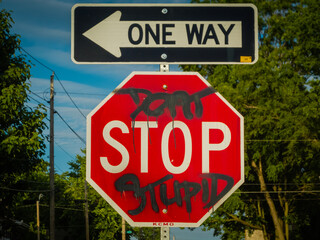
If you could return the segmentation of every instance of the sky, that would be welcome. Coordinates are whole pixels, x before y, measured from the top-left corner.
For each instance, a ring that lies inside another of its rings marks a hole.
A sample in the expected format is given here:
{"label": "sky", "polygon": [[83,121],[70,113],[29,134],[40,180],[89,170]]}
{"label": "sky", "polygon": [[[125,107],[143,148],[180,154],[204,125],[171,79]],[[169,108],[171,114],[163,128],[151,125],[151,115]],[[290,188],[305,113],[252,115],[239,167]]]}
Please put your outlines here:
{"label": "sky", "polygon": [[[12,11],[12,16],[14,20],[13,31],[21,36],[21,46],[28,53],[27,58],[32,61],[31,75],[31,100],[29,105],[33,106],[40,102],[49,107],[50,76],[55,72],[55,78],[54,82],[55,92],[54,108],[60,115],[55,114],[54,123],[54,143],[55,169],[58,174],[69,170],[68,162],[74,160],[77,154],[82,155],[81,149],[85,149],[86,129],[86,121],[85,116],[92,110],[115,88],[133,71],[159,71],[159,65],[151,64],[131,65],[127,64],[115,65],[78,65],[71,61],[71,9],[74,4],[81,3],[189,3],[189,0],[148,0],[143,1],[137,0],[108,0],[98,0],[92,1],[86,0],[1,0],[0,7]],[[171,240],[174,235],[176,240],[207,239],[219,239],[212,237],[213,230],[206,232],[197,227],[193,232],[187,229],[171,228]],[[180,71],[179,66],[170,64],[170,71]],[[49,143],[48,148],[45,160],[49,161]],[[69,96],[65,93],[64,89],[68,92]],[[78,110],[72,102],[76,103]],[[45,133],[49,135],[49,130]]]}

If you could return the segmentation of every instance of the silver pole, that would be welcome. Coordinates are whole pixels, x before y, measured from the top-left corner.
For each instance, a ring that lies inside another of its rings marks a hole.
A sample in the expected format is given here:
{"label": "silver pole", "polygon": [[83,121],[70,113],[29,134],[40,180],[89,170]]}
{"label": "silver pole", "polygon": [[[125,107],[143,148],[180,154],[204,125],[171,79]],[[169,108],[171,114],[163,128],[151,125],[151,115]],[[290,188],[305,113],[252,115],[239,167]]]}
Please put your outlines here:
{"label": "silver pole", "polygon": [[[160,236],[160,240],[169,240],[170,238],[170,228],[168,227],[161,227]],[[160,64],[160,72],[169,72],[169,64]]]}

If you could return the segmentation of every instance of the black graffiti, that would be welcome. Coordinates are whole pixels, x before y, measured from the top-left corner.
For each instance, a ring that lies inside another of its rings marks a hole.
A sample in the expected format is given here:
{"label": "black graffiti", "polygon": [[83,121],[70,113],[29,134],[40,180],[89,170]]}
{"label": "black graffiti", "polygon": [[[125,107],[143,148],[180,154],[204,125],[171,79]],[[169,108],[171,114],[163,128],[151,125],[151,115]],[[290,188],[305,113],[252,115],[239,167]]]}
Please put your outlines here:
{"label": "black graffiti", "polygon": [[[116,93],[121,94],[130,94],[130,95],[134,102],[138,106],[130,115],[133,120],[137,117],[140,112],[144,112],[147,116],[151,116],[156,117],[161,116],[166,108],[168,108],[172,118],[176,118],[176,107],[181,105],[183,112],[184,116],[188,119],[192,119],[194,116],[191,110],[191,104],[194,103],[195,105],[195,114],[197,117],[201,117],[203,113],[203,107],[201,102],[201,98],[202,98],[216,92],[212,87],[209,87],[191,95],[184,91],[176,91],[170,94],[164,92],[152,93],[148,90],[144,89],[133,88],[121,89]],[[150,105],[157,101],[163,101],[158,107],[154,109],[150,109]],[[148,95],[140,104],[139,94],[143,94]]]}
{"label": "black graffiti", "polygon": [[[212,207],[231,190],[234,184],[233,178],[227,175],[211,173],[206,174],[202,174],[203,179],[201,183],[185,181],[181,182],[175,180],[173,183],[174,197],[168,199],[167,189],[167,185],[165,182],[173,178],[173,175],[169,174],[159,180],[145,186],[141,188],[139,178],[134,174],[126,174],[118,178],[115,182],[115,187],[121,194],[126,191],[132,191],[137,199],[139,199],[140,205],[135,209],[127,211],[131,215],[136,215],[142,212],[145,208],[147,201],[146,193],[149,192],[151,204],[153,211],[157,213],[159,212],[159,206],[156,197],[156,187],[159,186],[160,201],[166,206],[177,204],[177,206],[181,207],[184,200],[186,204],[186,211],[191,214],[192,210],[192,204],[191,199],[197,195],[202,190],[202,201],[205,205],[202,207],[209,210]],[[223,180],[228,183],[218,195],[218,180]],[[211,179],[211,188],[209,191],[209,184],[208,179]],[[182,198],[181,192],[182,188],[184,192],[184,198]]]}

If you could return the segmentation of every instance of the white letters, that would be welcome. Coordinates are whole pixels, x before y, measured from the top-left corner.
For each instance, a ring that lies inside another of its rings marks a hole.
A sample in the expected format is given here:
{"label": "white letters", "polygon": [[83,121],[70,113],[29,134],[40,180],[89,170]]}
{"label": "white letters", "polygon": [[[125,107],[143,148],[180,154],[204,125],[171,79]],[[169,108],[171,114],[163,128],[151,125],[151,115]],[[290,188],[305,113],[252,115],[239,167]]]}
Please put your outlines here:
{"label": "white letters", "polygon": [[103,130],[103,137],[106,142],[111,146],[118,150],[122,156],[122,160],[120,164],[116,166],[111,165],[108,161],[107,157],[100,157],[100,160],[101,164],[105,170],[111,173],[117,173],[121,172],[128,166],[129,160],[129,154],[126,148],[120,143],[116,140],[111,137],[110,133],[113,128],[120,128],[123,134],[124,133],[129,133],[129,129],[128,128],[123,122],[119,121],[112,121],[105,125],[105,126]]}
{"label": "white letters", "polygon": [[141,128],[141,172],[144,173],[148,172],[148,132],[150,129],[151,128],[156,128],[158,127],[157,122],[153,121],[145,122],[147,121],[136,121],[133,127],[137,128]]}
{"label": "white letters", "polygon": [[[164,128],[161,137],[161,154],[164,167],[171,173],[176,174],[180,174],[186,171],[190,165],[192,157],[192,137],[188,126],[183,121],[174,121],[168,123]],[[201,148],[202,156],[202,173],[210,173],[210,151],[221,151],[226,149],[230,145],[231,139],[231,133],[229,128],[225,123],[219,122],[202,122],[201,130],[202,138],[202,150]],[[119,128],[123,134],[128,134],[128,138],[132,138],[132,136],[129,132],[128,126],[123,122],[115,120],[106,124],[103,130],[103,137],[107,144],[119,151],[122,158],[120,163],[115,166],[110,164],[107,157],[100,157],[100,161],[103,168],[110,173],[119,173],[125,170],[129,164],[130,156],[128,151],[125,146],[110,136],[110,133],[113,128]],[[158,123],[154,121],[136,121],[132,127],[141,130],[141,173],[148,173],[149,142],[149,137],[154,130],[150,131],[150,129],[158,128]],[[169,151],[169,139],[170,135],[176,128],[181,130],[184,137],[184,142],[185,146],[184,151],[184,158],[180,166],[174,166],[171,162]],[[219,143],[210,143],[210,130],[215,129],[222,131],[223,135],[223,140]]]}
{"label": "white letters", "polygon": [[162,158],[164,165],[169,172],[177,174],[184,173],[182,172],[186,171],[190,164],[192,153],[192,141],[190,132],[188,126],[184,123],[180,121],[174,121],[174,128],[179,128],[182,132],[184,136],[185,144],[185,155],[182,164],[178,167],[172,165],[170,159],[168,146],[170,134],[173,129],[172,124],[172,122],[169,122],[164,129],[163,133],[162,138],[161,148]]}
{"label": "white letters", "polygon": [[[229,145],[231,141],[231,134],[230,130],[227,125],[221,122],[203,122],[202,125],[202,172],[205,173],[209,173],[209,160],[210,160],[209,156],[209,152],[212,151],[220,151],[226,149]],[[210,129],[218,129],[222,131],[224,136],[224,138],[221,143],[214,144],[210,144],[209,140],[210,134]]]}

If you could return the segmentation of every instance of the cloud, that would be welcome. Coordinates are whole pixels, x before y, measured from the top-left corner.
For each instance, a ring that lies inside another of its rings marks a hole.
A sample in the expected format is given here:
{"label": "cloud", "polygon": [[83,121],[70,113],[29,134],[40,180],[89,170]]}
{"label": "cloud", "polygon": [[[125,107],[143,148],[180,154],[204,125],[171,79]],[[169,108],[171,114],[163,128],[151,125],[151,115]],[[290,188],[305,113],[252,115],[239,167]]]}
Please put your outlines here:
{"label": "cloud", "polygon": [[[70,51],[63,50],[59,49],[55,49],[51,47],[37,46],[30,47],[25,47],[26,51],[38,60],[48,62],[47,67],[54,68],[50,66],[58,66],[66,70],[72,70],[76,72],[80,72],[92,75],[97,75],[101,77],[109,78],[119,83],[123,80],[133,71],[159,71],[159,65],[154,64],[152,65],[132,65],[126,64],[122,65],[104,64],[90,64],[86,65],[80,64],[76,64],[71,61],[71,55]],[[35,65],[40,67],[40,64],[36,62],[31,59]],[[59,76],[59,73],[55,67],[54,72],[55,70]],[[172,68],[175,66],[171,66]]]}
{"label": "cloud", "polygon": [[[100,88],[95,87],[85,84],[73,82],[72,81],[60,80],[61,83],[67,91],[69,95],[70,95],[72,99],[81,110],[88,113],[92,109],[108,95],[112,90],[103,90]],[[48,101],[50,96],[49,91],[50,93],[49,84],[49,80],[47,79],[35,78],[31,78],[31,91],[37,94],[41,97]],[[55,105],[59,107],[60,106],[64,106],[71,107],[75,108],[69,97],[65,92],[59,82],[55,81]]]}
{"label": "cloud", "polygon": [[38,42],[40,43],[44,43],[45,42],[46,44],[51,43],[55,43],[55,45],[60,44],[64,45],[68,45],[69,44],[71,40],[70,31],[59,29],[52,28],[41,26],[35,25],[31,25],[28,23],[20,23],[15,27],[16,32],[23,36],[22,39],[27,38],[34,39]]}
{"label": "cloud", "polygon": [[[29,58],[36,65],[31,68],[31,72],[34,77],[30,78],[31,84],[31,90],[39,96],[31,94],[32,97],[48,106],[50,81],[51,70],[47,69],[42,64],[54,70],[74,101],[83,113],[86,115],[101,101],[123,80],[133,71],[159,71],[159,65],[132,65],[128,64],[118,65],[79,65],[71,62],[71,9],[74,4],[79,3],[86,3],[91,2],[86,0],[2,0],[1,7],[10,10],[14,11],[12,15],[15,22],[13,26],[15,32],[21,35],[22,47],[26,50],[41,63]],[[58,166],[65,171],[68,167],[66,163],[71,160],[70,155],[81,154],[80,149],[86,147],[55,113],[55,142],[58,146],[55,147],[56,166]],[[67,123],[85,140],[86,135],[86,121],[69,99],[55,77],[55,108]],[[108,3],[145,3],[145,0],[109,0]],[[147,3],[165,3],[188,2],[188,0],[151,0]],[[31,99],[30,106],[34,106],[38,102]],[[105,0],[96,0],[95,3],[105,3]],[[171,72],[175,67],[170,65]],[[46,130],[45,134],[49,134],[49,130]]]}
{"label": "cloud", "polygon": [[13,10],[13,15],[15,20],[18,20],[24,22],[32,22],[36,25],[40,25],[45,26],[54,20],[54,23],[59,24],[63,23],[65,25],[66,22],[70,23],[70,14],[73,4],[69,2],[65,1],[51,0],[9,0],[3,0],[2,4],[5,9],[9,10]]}

